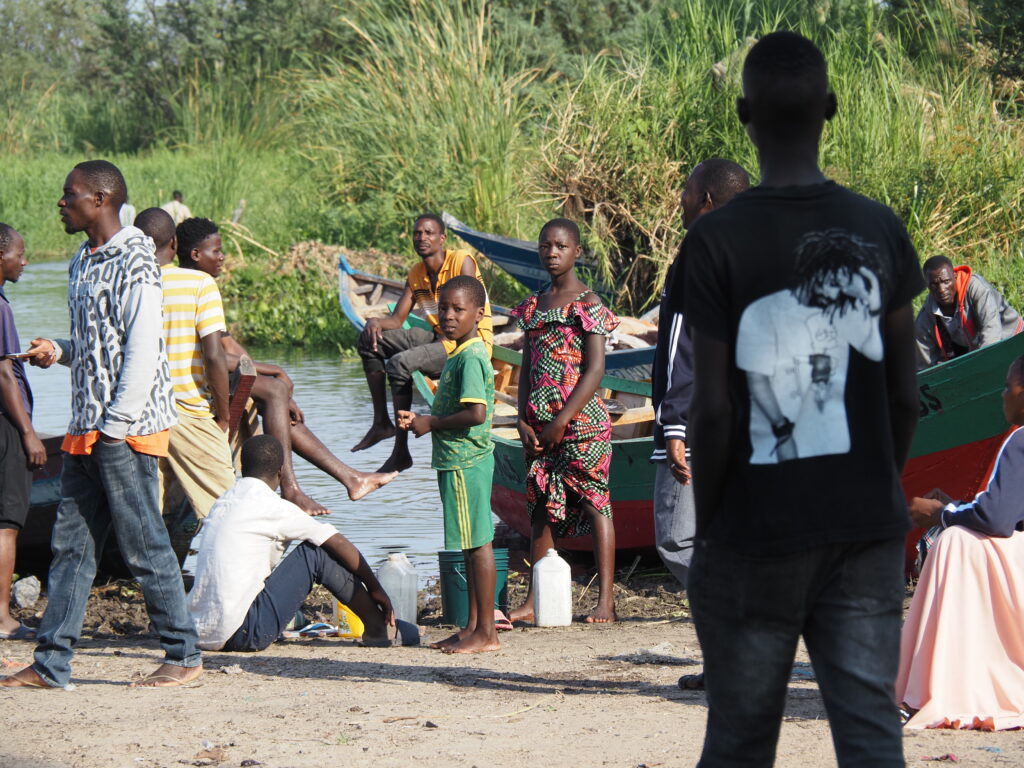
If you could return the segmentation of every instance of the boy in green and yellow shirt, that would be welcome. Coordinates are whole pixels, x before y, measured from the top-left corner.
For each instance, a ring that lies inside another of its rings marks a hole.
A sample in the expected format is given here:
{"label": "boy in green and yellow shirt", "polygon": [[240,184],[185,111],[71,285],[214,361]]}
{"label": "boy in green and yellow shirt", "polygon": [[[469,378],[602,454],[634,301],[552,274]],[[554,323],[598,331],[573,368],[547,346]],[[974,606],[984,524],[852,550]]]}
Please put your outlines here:
{"label": "boy in green and yellow shirt", "polygon": [[398,411],[398,427],[413,431],[417,438],[430,431],[433,443],[432,467],[438,471],[438,484],[443,506],[446,549],[463,549],[466,561],[469,598],[469,617],[466,627],[434,646],[448,653],[474,653],[498,650],[500,646],[492,618],[496,574],[492,543],[494,531],[490,502],[494,463],[490,432],[494,398],[493,371],[487,349],[478,335],[477,324],[485,315],[486,296],[482,283],[474,277],[460,275],[451,279],[442,287],[438,304],[439,325],[445,337],[457,343],[442,370],[430,415],[417,415],[409,411]]}

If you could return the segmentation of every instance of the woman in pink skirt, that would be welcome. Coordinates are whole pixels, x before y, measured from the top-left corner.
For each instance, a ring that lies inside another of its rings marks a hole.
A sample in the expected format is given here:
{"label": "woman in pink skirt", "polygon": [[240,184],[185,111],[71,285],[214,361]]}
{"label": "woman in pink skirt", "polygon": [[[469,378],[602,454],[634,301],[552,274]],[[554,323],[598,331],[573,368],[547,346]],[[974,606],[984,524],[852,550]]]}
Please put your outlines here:
{"label": "woman in pink skirt", "polygon": [[[971,502],[953,503],[939,491],[911,501],[910,514],[916,526],[939,528],[939,536],[927,556],[902,634],[900,666],[896,686],[897,700],[911,716],[906,725],[910,728],[966,728],[998,730],[1024,727],[1024,430],[1013,430],[1000,450],[988,487]],[[1024,426],[1024,355],[1010,365],[1003,397],[1003,413],[1010,424]]]}

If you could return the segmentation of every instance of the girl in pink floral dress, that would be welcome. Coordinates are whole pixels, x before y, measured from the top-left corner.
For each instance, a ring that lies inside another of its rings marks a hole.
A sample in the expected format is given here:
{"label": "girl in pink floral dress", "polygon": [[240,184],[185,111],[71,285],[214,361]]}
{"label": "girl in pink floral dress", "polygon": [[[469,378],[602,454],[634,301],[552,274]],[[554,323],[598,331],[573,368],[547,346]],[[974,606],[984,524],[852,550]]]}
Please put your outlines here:
{"label": "girl in pink floral dress", "polygon": [[[618,320],[576,276],[574,266],[581,250],[578,226],[565,218],[549,221],[540,232],[538,247],[540,263],[551,276],[551,286],[531,296],[512,311],[527,337],[520,377],[518,429],[527,458],[527,501],[532,523],[532,562],[542,558],[558,537],[593,534],[599,586],[598,606],[586,621],[600,623],[615,621],[613,589],[615,547],[609,493],[609,472],[611,456],[611,427],[607,408],[595,393],[604,374],[604,339],[618,324]],[[533,620],[533,586],[523,605],[510,613],[513,620]]]}

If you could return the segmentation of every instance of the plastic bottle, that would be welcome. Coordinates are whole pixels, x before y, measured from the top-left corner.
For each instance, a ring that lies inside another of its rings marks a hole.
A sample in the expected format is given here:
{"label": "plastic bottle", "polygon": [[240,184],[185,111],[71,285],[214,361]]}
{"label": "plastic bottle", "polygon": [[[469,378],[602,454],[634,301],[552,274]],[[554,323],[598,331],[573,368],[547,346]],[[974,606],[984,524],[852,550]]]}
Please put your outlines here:
{"label": "plastic bottle", "polygon": [[401,619],[415,624],[417,617],[418,587],[418,578],[414,567],[404,553],[394,553],[389,555],[387,559],[376,571],[376,576],[382,587],[391,600],[394,610],[396,619]]}
{"label": "plastic bottle", "polygon": [[572,621],[572,603],[570,565],[553,549],[549,549],[546,555],[535,563],[533,569],[533,581],[535,624],[539,626],[569,626]]}

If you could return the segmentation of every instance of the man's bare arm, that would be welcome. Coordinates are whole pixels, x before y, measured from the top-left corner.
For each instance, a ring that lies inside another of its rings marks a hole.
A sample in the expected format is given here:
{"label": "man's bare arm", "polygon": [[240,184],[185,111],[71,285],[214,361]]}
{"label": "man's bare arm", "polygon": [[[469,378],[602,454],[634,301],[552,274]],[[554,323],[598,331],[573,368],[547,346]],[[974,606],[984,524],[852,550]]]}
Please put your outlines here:
{"label": "man's bare arm", "polygon": [[885,361],[891,428],[893,438],[894,456],[898,468],[901,473],[909,456],[913,437],[919,416],[919,403],[916,372],[916,344],[912,307],[910,303],[886,314],[884,331],[885,341]]}
{"label": "man's bare arm", "polygon": [[44,466],[47,458],[45,448],[35,432],[29,415],[24,406],[21,395],[21,391],[14,373],[13,364],[9,359],[0,359],[0,400],[8,417],[21,434],[23,447],[29,466],[33,468]]}
{"label": "man's bare arm", "polygon": [[692,336],[694,355],[694,392],[691,404],[689,431],[690,445],[697,469],[694,475],[694,488],[697,522],[697,537],[703,536],[709,527],[711,519],[721,506],[726,479],[727,464],[732,451],[732,430],[733,409],[728,395],[729,345],[694,330]]}
{"label": "man's bare arm", "polygon": [[221,341],[221,331],[214,331],[201,339],[201,344],[206,380],[212,396],[215,421],[222,430],[226,431],[228,426],[230,401],[230,393],[227,356]]}

